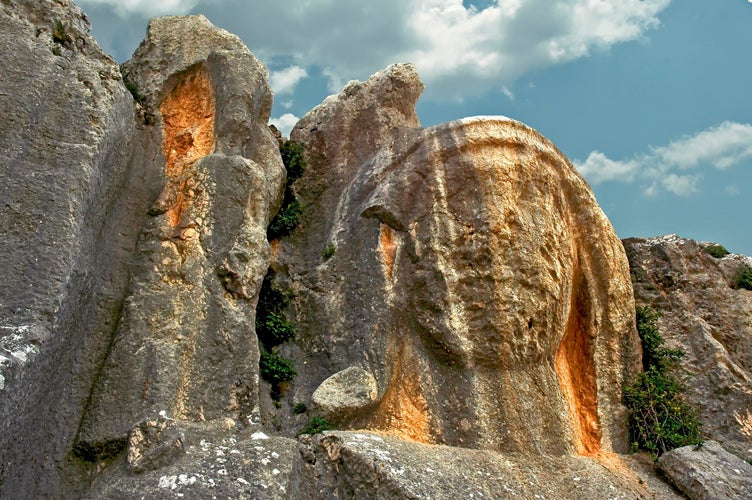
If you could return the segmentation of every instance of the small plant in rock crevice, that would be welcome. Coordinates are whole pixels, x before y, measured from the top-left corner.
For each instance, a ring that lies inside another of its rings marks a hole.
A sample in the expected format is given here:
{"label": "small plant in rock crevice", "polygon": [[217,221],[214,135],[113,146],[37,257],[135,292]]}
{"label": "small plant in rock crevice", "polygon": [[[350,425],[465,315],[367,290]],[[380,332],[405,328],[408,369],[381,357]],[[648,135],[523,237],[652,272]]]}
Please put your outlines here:
{"label": "small plant in rock crevice", "polygon": [[665,348],[663,339],[658,330],[657,321],[660,315],[648,307],[638,306],[636,310],[637,327],[643,349],[643,371],[625,389],[624,399],[628,412],[628,422],[633,451],[643,450],[658,456],[674,448],[702,442],[697,414],[682,396],[684,388],[676,378],[668,372],[684,354],[679,350]]}
{"label": "small plant in rock crevice", "polygon": [[734,281],[733,288],[738,289],[752,290],[752,268],[748,265],[744,265],[739,271]]}
{"label": "small plant in rock crevice", "polygon": [[280,146],[280,152],[287,174],[287,179],[282,206],[270,223],[267,230],[267,235],[270,240],[289,235],[297,227],[303,208],[297,199],[292,189],[292,184],[299,178],[300,178],[305,170],[306,164],[303,153],[304,149],[303,146],[293,141],[288,140]]}
{"label": "small plant in rock crevice", "polygon": [[306,426],[299,432],[299,435],[306,434],[312,435],[317,434],[330,429],[330,425],[324,418],[317,416],[313,416]]}
{"label": "small plant in rock crevice", "polygon": [[293,362],[275,353],[262,352],[260,359],[260,374],[265,380],[274,385],[292,381],[296,375],[296,373]]}
{"label": "small plant in rock crevice", "polygon": [[307,410],[307,406],[305,403],[299,402],[300,403],[296,403],[293,407],[293,412],[295,415],[299,415],[305,413]]}
{"label": "small plant in rock crevice", "polygon": [[330,258],[334,256],[336,252],[336,247],[332,244],[334,243],[329,243],[328,245],[322,253],[322,258],[324,262],[328,261]]}
{"label": "small plant in rock crevice", "polygon": [[723,245],[717,244],[711,244],[706,247],[705,250],[708,254],[715,258],[722,258],[726,256],[730,253]]}

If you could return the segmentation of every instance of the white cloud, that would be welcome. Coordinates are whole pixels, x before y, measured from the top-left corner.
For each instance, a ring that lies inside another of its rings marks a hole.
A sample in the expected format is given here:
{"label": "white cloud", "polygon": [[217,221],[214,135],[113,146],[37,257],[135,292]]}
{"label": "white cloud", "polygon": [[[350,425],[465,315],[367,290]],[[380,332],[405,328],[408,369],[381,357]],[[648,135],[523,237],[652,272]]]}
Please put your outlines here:
{"label": "white cloud", "polygon": [[680,196],[686,196],[698,192],[697,183],[701,180],[701,176],[697,175],[678,175],[673,173],[668,175],[662,179],[662,186],[668,191]]}
{"label": "white cloud", "polygon": [[270,77],[270,84],[273,90],[276,95],[292,94],[294,91],[298,83],[303,79],[309,77],[307,72],[304,68],[294,65],[281,70],[271,72]]}
{"label": "white cloud", "polygon": [[664,147],[655,148],[653,154],[661,159],[664,164],[677,166],[682,169],[693,168],[700,164],[710,163],[716,168],[725,169],[747,158],[752,157],[752,125],[735,123],[728,121],[690,137],[685,137]]}
{"label": "white cloud", "polygon": [[523,75],[537,69],[578,59],[620,43],[638,39],[660,24],[657,16],[672,0],[496,0],[484,9],[464,6],[462,0],[382,0],[378,2],[355,2],[347,0],[269,2],[258,0],[201,0],[193,11],[204,13],[215,23],[241,36],[251,49],[263,59],[284,58],[301,67],[309,68],[315,65],[329,80],[329,90],[340,90],[343,83],[353,79],[364,80],[376,71],[396,62],[415,62],[426,86],[428,98],[456,100],[507,86]]}
{"label": "white cloud", "polygon": [[181,15],[187,13],[201,1],[199,0],[100,0],[76,0],[84,9],[88,5],[107,5],[112,7],[117,14],[123,17],[134,15],[140,15],[143,17],[148,17],[164,15]]}
{"label": "white cloud", "polygon": [[597,184],[608,181],[633,182],[635,175],[640,168],[640,164],[637,160],[621,161],[616,161],[609,159],[606,155],[599,151],[593,151],[583,163],[576,160],[573,162],[578,171],[592,183]]}
{"label": "white cloud", "polygon": [[286,113],[277,118],[271,118],[269,123],[274,126],[278,128],[284,137],[289,137],[290,133],[295,125],[299,121],[299,117],[296,116],[290,113]]}
{"label": "white cloud", "polygon": [[649,148],[649,153],[635,156],[631,159],[620,161],[611,159],[599,151],[592,151],[585,161],[574,160],[573,163],[578,170],[590,183],[597,184],[604,182],[632,182],[638,179],[647,181],[651,184],[645,191],[645,195],[656,195],[664,190],[684,197],[700,191],[698,186],[703,175],[684,173],[690,170],[696,170],[708,165],[721,170],[729,168],[745,160],[752,158],[752,124],[744,124],[726,121],[717,126],[709,128],[694,135],[684,137],[665,146]]}

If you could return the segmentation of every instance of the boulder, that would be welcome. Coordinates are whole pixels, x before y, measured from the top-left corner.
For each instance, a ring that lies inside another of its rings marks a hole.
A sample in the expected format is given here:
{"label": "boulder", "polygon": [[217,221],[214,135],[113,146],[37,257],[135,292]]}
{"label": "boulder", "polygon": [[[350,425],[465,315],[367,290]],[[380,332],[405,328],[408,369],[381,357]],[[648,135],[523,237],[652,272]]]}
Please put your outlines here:
{"label": "boulder", "polygon": [[313,411],[333,425],[350,419],[355,415],[376,402],[378,386],[372,374],[358,367],[349,367],[329,377],[312,393]]}
{"label": "boulder", "polygon": [[672,450],[662,455],[659,460],[659,468],[672,483],[683,493],[692,500],[735,499],[745,499],[752,498],[752,465],[725,450],[719,443],[711,440],[697,446],[692,445]]}
{"label": "boulder", "polygon": [[749,319],[752,315],[752,291],[734,288],[734,283],[741,269],[752,264],[750,257],[731,254],[721,258],[712,257],[707,251],[710,244],[670,235],[647,239],[625,239],[624,243],[630,263],[636,299],[639,304],[649,306],[661,314],[657,326],[668,348],[680,349],[684,352],[675,375],[686,385],[685,398],[699,411],[703,435],[722,444],[724,448],[747,460],[752,460],[752,328]]}
{"label": "boulder", "polygon": [[[413,107],[423,87],[412,65],[394,65],[363,82],[350,82],[340,94],[329,98],[299,121],[290,138],[305,145],[309,167],[293,187],[305,209],[299,229],[278,244],[273,265],[296,292],[299,357],[295,394],[312,393],[324,378],[356,364],[375,375],[378,403],[352,417],[348,427],[374,429],[422,442],[476,448],[558,454],[574,452],[589,455],[628,448],[622,394],[623,382],[639,368],[639,350],[628,264],[621,244],[586,184],[566,158],[546,139],[526,125],[503,117],[477,117],[421,129]],[[337,250],[328,260],[321,253],[331,246]]]}
{"label": "boulder", "polygon": [[78,437],[78,453],[94,461],[117,453],[132,425],[164,409],[169,417],[187,422],[231,418],[247,421],[258,408],[258,344],[255,332],[255,307],[271,253],[265,229],[281,201],[285,175],[276,140],[267,126],[272,96],[267,81],[267,70],[235,37],[211,25],[201,15],[152,20],[146,40],[126,65],[130,78],[153,106],[154,126],[161,137],[160,149],[164,160],[162,190],[145,217],[135,256],[129,293],[124,305],[115,340],[92,394]]}

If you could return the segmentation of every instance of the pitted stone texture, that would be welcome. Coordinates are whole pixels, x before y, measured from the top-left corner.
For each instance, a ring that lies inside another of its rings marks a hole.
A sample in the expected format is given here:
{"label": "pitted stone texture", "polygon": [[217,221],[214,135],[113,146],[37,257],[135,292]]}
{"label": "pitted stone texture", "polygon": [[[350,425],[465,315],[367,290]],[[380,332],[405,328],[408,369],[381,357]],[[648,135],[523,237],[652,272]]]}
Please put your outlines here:
{"label": "pitted stone texture", "polygon": [[129,472],[127,465],[121,461],[102,473],[96,480],[91,489],[83,498],[90,499],[157,498],[215,498],[247,500],[295,498],[289,494],[296,479],[292,472],[299,455],[296,442],[290,439],[268,436],[258,431],[203,424],[193,424],[186,427],[185,453],[174,463],[135,475]]}
{"label": "pitted stone texture", "polygon": [[712,441],[706,441],[700,446],[692,445],[672,450],[662,455],[659,460],[659,468],[679,490],[692,500],[739,499],[739,500],[752,498],[752,465],[725,450],[719,443]]}
{"label": "pitted stone texture", "polygon": [[377,402],[378,387],[375,379],[372,374],[358,367],[350,367],[331,376],[321,383],[312,396],[313,407],[314,412],[333,424],[350,420],[360,412]]}
{"label": "pitted stone texture", "polygon": [[656,238],[624,240],[632,271],[636,300],[639,304],[648,305],[661,314],[658,325],[668,347],[681,349],[686,354],[680,359],[677,375],[687,385],[686,398],[699,412],[704,436],[722,444],[724,448],[747,460],[752,460],[752,311],[752,291],[731,288],[739,271],[746,265],[752,265],[752,258],[732,254],[718,260],[706,253],[707,244],[671,235]]}
{"label": "pitted stone texture", "polygon": [[302,499],[346,498],[385,498],[433,499],[562,498],[581,499],[604,498],[678,498],[667,485],[656,480],[654,473],[635,473],[629,470],[627,460],[617,455],[603,457],[600,462],[586,457],[507,454],[490,451],[421,444],[365,432],[327,432],[311,437],[301,436],[301,457],[293,474],[298,480],[294,485],[291,498]]}
{"label": "pitted stone texture", "polygon": [[185,438],[174,419],[160,415],[142,422],[135,426],[131,431],[128,438],[127,464],[130,471],[134,473],[140,473],[161,468],[174,462],[184,454],[184,444]]}
{"label": "pitted stone texture", "polygon": [[[296,291],[301,355],[298,390],[312,392],[324,378],[351,365],[360,365],[375,375],[379,390],[376,408],[349,423],[352,428],[372,428],[415,440],[469,447],[530,452],[591,454],[628,448],[622,394],[623,382],[639,369],[639,350],[628,264],[621,244],[586,183],[567,160],[547,139],[523,124],[501,117],[476,117],[420,130],[413,109],[422,86],[412,66],[393,66],[362,83],[352,83],[299,121],[291,138],[305,144],[309,167],[295,187],[306,210],[300,228],[279,246],[276,268],[286,272]],[[331,243],[338,249],[332,258],[322,263],[321,252]]]}
{"label": "pitted stone texture", "polygon": [[267,126],[272,96],[267,80],[267,70],[236,38],[213,26],[201,15],[152,20],[146,39],[126,67],[155,112],[155,130],[160,132],[164,171],[164,187],[145,220],[135,260],[130,293],[124,306],[117,336],[94,391],[79,434],[79,446],[95,458],[104,456],[97,450],[111,450],[107,443],[118,443],[135,423],[165,408],[177,420],[198,421],[226,418],[246,419],[258,406],[258,345],[254,328],[257,297],[271,255],[265,229],[281,201],[285,174],[276,139]]}
{"label": "pitted stone texture", "polygon": [[136,139],[132,99],[122,82],[117,62],[103,53],[89,33],[89,23],[81,9],[68,0],[5,0],[0,3],[0,106],[2,117],[0,127],[0,273],[3,277],[0,300],[0,498],[60,498],[63,484],[71,479],[65,459],[69,452],[97,370],[109,344],[117,319],[117,312],[127,288],[127,263],[139,231],[140,215],[156,195],[150,162],[131,158],[132,146]]}

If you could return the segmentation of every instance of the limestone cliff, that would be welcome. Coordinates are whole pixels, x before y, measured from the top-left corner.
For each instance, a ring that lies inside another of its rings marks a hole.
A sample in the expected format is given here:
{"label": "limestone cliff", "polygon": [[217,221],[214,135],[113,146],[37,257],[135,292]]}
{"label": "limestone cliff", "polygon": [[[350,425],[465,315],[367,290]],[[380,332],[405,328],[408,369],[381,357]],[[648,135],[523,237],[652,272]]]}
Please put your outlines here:
{"label": "limestone cliff", "polygon": [[[474,448],[557,454],[575,452],[586,455],[627,449],[621,391],[625,379],[638,368],[632,292],[624,250],[584,181],[550,142],[525,125],[502,117],[479,117],[421,129],[413,110],[422,86],[412,65],[396,65],[361,83],[351,83],[337,96],[331,97],[297,123],[291,138],[306,145],[310,169],[294,186],[308,213],[296,234],[281,243],[274,264],[285,271],[297,296],[301,377],[294,398],[302,400],[327,376],[356,365],[375,376],[379,396],[349,423],[350,427],[376,429],[413,440]],[[325,263],[320,253],[330,244],[336,251]]]}
{"label": "limestone cliff", "polygon": [[138,88],[162,138],[161,148],[165,159],[164,188],[146,216],[139,242],[131,285],[113,345],[91,397],[78,437],[79,450],[91,459],[100,459],[120,452],[131,427],[143,419],[163,411],[183,421],[200,421],[224,418],[248,419],[258,408],[257,396],[259,355],[254,327],[256,301],[271,251],[265,233],[271,214],[278,208],[285,174],[275,139],[267,127],[272,97],[266,70],[236,37],[211,25],[203,16],[153,19],[145,40],[125,67],[130,81]]}
{"label": "limestone cliff", "polygon": [[55,497],[66,477],[60,473],[71,448],[94,377],[111,340],[128,280],[127,262],[140,228],[130,214],[144,212],[157,192],[153,181],[158,173],[150,158],[133,147],[138,141],[132,99],[122,83],[117,62],[102,53],[89,33],[89,24],[83,12],[69,0],[5,0],[0,3],[0,65],[0,110],[0,248],[3,285],[0,289],[0,498]]}
{"label": "limestone cliff", "polygon": [[752,315],[752,292],[734,287],[736,278],[741,270],[752,263],[749,257],[731,254],[720,258],[713,257],[707,252],[709,244],[669,235],[663,237],[648,239],[626,239],[624,243],[629,257],[637,302],[651,307],[660,313],[659,325],[661,333],[670,347],[681,349],[685,354],[681,360],[678,374],[687,387],[687,398],[699,411],[705,436],[722,444],[726,449],[747,460],[752,459],[752,327],[749,322]]}
{"label": "limestone cliff", "polygon": [[[674,493],[640,457],[629,457],[622,387],[641,368],[630,271],[625,251],[585,182],[552,143],[524,124],[502,117],[475,117],[422,129],[414,108],[423,86],[412,64],[393,65],[364,82],[353,82],[306,115],[293,131],[309,167],[288,189],[277,136],[267,126],[272,100],[267,70],[238,39],[199,16],[152,19],[144,41],[122,68],[98,49],[82,11],[68,0],[1,0],[0,97],[5,115],[0,127],[0,267],[6,284],[0,291],[0,498],[334,498],[595,497],[618,496],[671,498]],[[626,242],[639,299],[665,311],[663,322],[693,339],[685,367],[703,381],[696,392],[717,390],[718,407],[705,400],[706,421],[722,419],[713,436],[741,456],[749,427],[749,327],[734,314],[749,315],[746,292],[725,288],[741,257],[710,260],[695,243]],[[298,377],[277,389],[274,402],[261,375],[255,311],[266,272],[271,265],[278,294],[290,300],[283,314],[298,327],[295,338],[273,348],[294,361]],[[299,225],[289,236],[267,242],[269,223],[287,195],[295,195],[303,210]],[[341,430],[296,437],[307,419],[323,414]]]}

